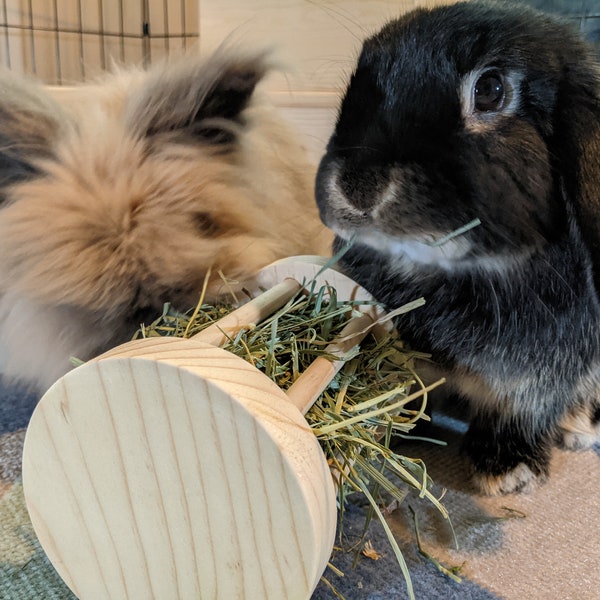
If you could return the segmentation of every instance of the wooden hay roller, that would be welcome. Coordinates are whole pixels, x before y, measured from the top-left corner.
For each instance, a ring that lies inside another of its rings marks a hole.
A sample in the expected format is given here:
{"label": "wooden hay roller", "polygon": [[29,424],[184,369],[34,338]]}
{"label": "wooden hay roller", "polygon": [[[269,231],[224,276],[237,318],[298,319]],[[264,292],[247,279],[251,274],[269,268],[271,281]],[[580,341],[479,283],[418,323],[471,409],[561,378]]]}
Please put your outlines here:
{"label": "wooden hay roller", "polygon": [[[23,461],[23,476],[26,501],[39,541],[61,577],[81,600],[246,599],[308,599],[317,584],[332,552],[337,519],[336,494],[330,470],[316,438],[303,416],[342,365],[319,356],[286,393],[248,362],[218,347],[243,327],[257,323],[280,308],[302,288],[301,282],[313,280],[334,287],[340,300],[372,301],[371,297],[354,282],[331,268],[322,272],[318,259],[297,258],[275,262],[260,273],[260,286],[268,290],[190,339],[155,337],[128,342],[75,369],[54,384],[39,402],[27,431]],[[341,355],[361,341],[376,315],[374,305],[362,305],[362,316],[350,318],[339,343],[327,349]]]}

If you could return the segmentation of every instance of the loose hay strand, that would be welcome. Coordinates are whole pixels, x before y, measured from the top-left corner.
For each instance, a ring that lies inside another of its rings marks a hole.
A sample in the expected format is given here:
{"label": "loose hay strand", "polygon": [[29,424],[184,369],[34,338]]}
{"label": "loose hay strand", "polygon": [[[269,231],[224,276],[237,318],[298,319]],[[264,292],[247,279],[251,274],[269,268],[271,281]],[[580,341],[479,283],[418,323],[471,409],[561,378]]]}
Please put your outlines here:
{"label": "loose hay strand", "polygon": [[417,514],[413,508],[410,505],[409,508],[412,514],[413,518],[418,550],[421,555],[432,564],[441,572],[456,582],[461,584],[462,578],[457,573],[460,571],[461,567],[445,567],[440,561],[425,550],[421,538]]}
{"label": "loose hay strand", "polygon": [[410,599],[415,600],[415,597],[409,570],[403,555],[393,534],[382,513],[374,496],[369,491],[367,486],[363,483],[360,484],[362,493],[367,497],[372,508],[377,515],[391,545],[399,565],[403,573],[407,586],[407,591]]}
{"label": "loose hay strand", "polygon": [[190,327],[195,321],[199,312],[204,304],[204,300],[206,293],[211,274],[211,268],[209,267],[203,281],[203,287],[202,287],[199,300],[189,321],[186,327],[184,332],[183,337],[188,337]]}

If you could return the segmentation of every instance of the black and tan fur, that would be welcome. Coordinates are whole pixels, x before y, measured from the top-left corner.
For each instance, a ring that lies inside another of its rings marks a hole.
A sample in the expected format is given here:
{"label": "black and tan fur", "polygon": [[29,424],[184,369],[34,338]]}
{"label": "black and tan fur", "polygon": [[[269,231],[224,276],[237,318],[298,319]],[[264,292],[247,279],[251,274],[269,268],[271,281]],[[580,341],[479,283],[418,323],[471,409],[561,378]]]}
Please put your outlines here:
{"label": "black and tan fur", "polygon": [[[551,448],[556,441],[573,448],[590,445],[599,437],[600,400],[600,71],[591,49],[570,26],[525,8],[504,3],[462,2],[452,6],[417,10],[391,23],[365,42],[341,105],[337,125],[317,175],[317,197],[323,221],[337,233],[337,247],[353,237],[356,243],[342,260],[347,273],[392,308],[423,295],[426,306],[398,319],[398,329],[418,350],[429,352],[452,386],[470,405],[472,415],[464,443],[482,489],[489,493],[520,491],[547,477]],[[483,111],[474,99],[474,87],[489,73],[503,82],[504,96],[497,109]],[[482,224],[440,246],[434,242],[475,219]]]}

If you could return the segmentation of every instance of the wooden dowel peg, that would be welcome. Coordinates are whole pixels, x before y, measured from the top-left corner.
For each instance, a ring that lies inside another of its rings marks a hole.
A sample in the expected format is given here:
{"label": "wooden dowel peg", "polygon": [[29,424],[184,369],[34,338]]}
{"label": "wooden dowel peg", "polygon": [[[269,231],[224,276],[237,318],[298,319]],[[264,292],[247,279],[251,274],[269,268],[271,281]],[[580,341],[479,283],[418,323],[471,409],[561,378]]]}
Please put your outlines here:
{"label": "wooden dowel peg", "polygon": [[269,289],[219,320],[192,337],[192,339],[216,346],[221,346],[236,335],[243,327],[253,324],[257,324],[272,314],[287,303],[302,287],[298,281],[292,278],[287,278],[280,283]]}
{"label": "wooden dowel peg", "polygon": [[311,363],[286,392],[287,397],[304,415],[327,387],[331,381],[344,364],[344,356],[364,339],[374,321],[368,314],[363,314],[353,317],[343,329],[338,337],[339,341],[334,341],[326,347],[326,353],[336,355],[340,360],[333,361],[325,357],[318,357]]}

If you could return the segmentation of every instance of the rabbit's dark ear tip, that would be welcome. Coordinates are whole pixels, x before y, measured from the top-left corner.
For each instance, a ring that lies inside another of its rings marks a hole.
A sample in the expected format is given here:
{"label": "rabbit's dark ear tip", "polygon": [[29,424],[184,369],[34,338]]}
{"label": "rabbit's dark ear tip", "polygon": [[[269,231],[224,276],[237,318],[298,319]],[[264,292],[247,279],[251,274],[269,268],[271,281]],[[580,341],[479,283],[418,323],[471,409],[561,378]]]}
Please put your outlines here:
{"label": "rabbit's dark ear tip", "polygon": [[[52,141],[58,130],[58,124],[53,121],[51,116],[40,113],[33,117],[25,111],[21,115],[17,107],[0,107],[0,189],[35,178],[42,173],[36,163],[37,159],[44,158],[53,158]],[[5,199],[0,194],[0,207]]]}
{"label": "rabbit's dark ear tip", "polygon": [[171,63],[164,63],[154,69],[142,94],[133,99],[128,109],[132,125],[148,138],[157,134],[179,132],[186,136],[207,142],[214,146],[229,145],[235,141],[237,132],[244,122],[240,115],[249,105],[256,86],[271,67],[267,53],[255,54],[246,54],[224,48],[217,50],[208,60],[195,56],[186,56]]}
{"label": "rabbit's dark ear tip", "polygon": [[241,92],[247,92],[252,93],[255,87],[265,73],[255,65],[244,65],[233,69],[230,73],[225,75],[223,82],[228,89],[235,90]]}
{"label": "rabbit's dark ear tip", "polygon": [[213,84],[211,89],[204,99],[196,115],[196,120],[219,118],[239,122],[238,118],[248,105],[257,85],[271,68],[268,52],[246,56],[227,53],[221,58],[221,69]]}
{"label": "rabbit's dark ear tip", "polygon": [[248,104],[256,86],[265,74],[265,69],[258,69],[259,65],[246,64],[235,64],[226,69],[219,79],[212,94],[208,97],[201,112],[202,116],[217,116],[231,119],[235,117],[245,109]]}

